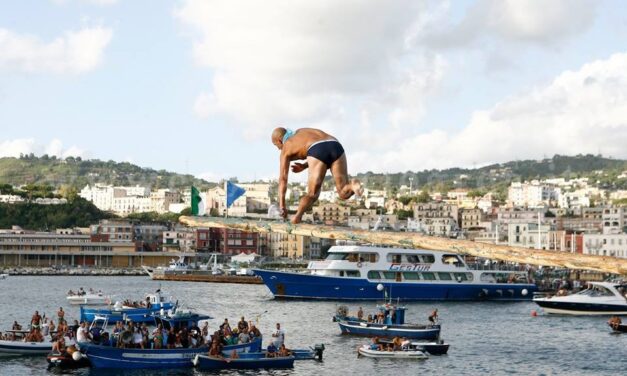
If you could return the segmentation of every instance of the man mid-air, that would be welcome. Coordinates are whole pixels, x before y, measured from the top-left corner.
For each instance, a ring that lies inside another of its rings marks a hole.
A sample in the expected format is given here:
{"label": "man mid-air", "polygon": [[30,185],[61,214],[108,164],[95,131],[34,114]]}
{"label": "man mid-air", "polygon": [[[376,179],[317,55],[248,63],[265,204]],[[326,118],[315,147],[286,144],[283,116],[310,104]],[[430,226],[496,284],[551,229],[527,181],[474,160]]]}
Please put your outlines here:
{"label": "man mid-air", "polygon": [[285,201],[290,163],[296,160],[306,160],[306,163],[295,163],[292,167],[293,173],[298,173],[308,168],[309,170],[307,194],[301,198],[298,209],[291,222],[296,223],[301,222],[302,216],[314,203],[318,199],[323,181],[327,170],[331,170],[339,197],[344,200],[349,199],[353,194],[362,195],[362,190],[360,182],[354,178],[349,182],[347,171],[347,160],[342,145],[332,136],[320,130],[311,128],[304,128],[293,131],[282,128],[275,128],[272,134],[272,142],[280,151],[279,204],[282,218],[287,218],[287,210]]}

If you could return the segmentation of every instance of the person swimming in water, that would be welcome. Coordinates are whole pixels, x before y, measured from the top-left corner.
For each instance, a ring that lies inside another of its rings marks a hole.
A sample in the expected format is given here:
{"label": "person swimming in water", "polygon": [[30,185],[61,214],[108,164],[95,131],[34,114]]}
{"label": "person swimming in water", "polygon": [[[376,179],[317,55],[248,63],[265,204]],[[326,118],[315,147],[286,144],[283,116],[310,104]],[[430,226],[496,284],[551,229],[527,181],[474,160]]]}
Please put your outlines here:
{"label": "person swimming in water", "polygon": [[361,184],[357,179],[349,180],[347,170],[347,160],[342,146],[336,138],[320,130],[311,128],[304,128],[294,131],[280,127],[272,132],[271,141],[280,151],[279,204],[282,218],[287,218],[287,209],[285,201],[290,165],[292,161],[306,160],[305,163],[296,162],[291,167],[292,172],[297,174],[309,168],[308,187],[307,194],[301,198],[298,209],[291,222],[296,223],[301,222],[303,214],[311,207],[318,198],[327,170],[331,170],[340,199],[346,200],[354,195],[360,196],[363,192]]}

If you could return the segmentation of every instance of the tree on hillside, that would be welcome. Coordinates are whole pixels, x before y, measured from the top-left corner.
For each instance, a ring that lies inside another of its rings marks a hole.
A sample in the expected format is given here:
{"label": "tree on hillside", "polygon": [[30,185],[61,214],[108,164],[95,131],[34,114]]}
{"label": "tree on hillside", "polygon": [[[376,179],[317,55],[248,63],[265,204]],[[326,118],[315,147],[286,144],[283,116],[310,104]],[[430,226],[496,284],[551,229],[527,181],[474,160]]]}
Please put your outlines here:
{"label": "tree on hillside", "polygon": [[426,190],[422,190],[421,193],[416,196],[416,202],[421,203],[426,203],[432,200],[429,194]]}

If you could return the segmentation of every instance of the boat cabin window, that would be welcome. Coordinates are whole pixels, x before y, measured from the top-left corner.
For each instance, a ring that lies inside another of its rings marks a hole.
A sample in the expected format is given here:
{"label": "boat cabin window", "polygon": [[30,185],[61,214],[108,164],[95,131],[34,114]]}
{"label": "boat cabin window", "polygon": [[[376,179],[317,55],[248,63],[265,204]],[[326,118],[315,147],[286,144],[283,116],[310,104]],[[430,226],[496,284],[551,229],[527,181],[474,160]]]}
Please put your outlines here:
{"label": "boat cabin window", "polygon": [[446,265],[446,264],[455,266],[460,267],[464,265],[462,261],[459,257],[460,256],[450,254],[446,254],[442,256],[442,263]]}
{"label": "boat cabin window", "polygon": [[507,283],[510,276],[506,273],[482,273],[480,277],[481,282],[496,283]]}
{"label": "boat cabin window", "polygon": [[347,270],[343,271],[340,271],[340,276],[351,277],[360,277],[361,275],[360,271],[356,270]]}
{"label": "boat cabin window", "polygon": [[402,254],[388,254],[387,257],[387,261],[390,262],[397,263],[401,263],[402,261]]}
{"label": "boat cabin window", "polygon": [[407,262],[412,263],[420,263],[420,260],[418,255],[406,255],[407,261]]}
{"label": "boat cabin window", "polygon": [[435,274],[431,272],[424,272],[420,273],[423,280],[435,280]]}
{"label": "boat cabin window", "polygon": [[385,279],[389,279],[394,280],[396,279],[396,272],[386,271],[384,271],[382,272]]}
{"label": "boat cabin window", "polygon": [[347,253],[339,253],[333,252],[335,253],[329,253],[327,256],[326,260],[343,260],[347,258],[349,254]]}
{"label": "boat cabin window", "polygon": [[614,295],[610,290],[605,287],[601,286],[596,286],[596,285],[589,289],[590,293],[589,295],[592,296],[612,296]]}
{"label": "boat cabin window", "polygon": [[419,273],[415,272],[403,272],[403,279],[406,280],[419,280]]}
{"label": "boat cabin window", "polygon": [[473,280],[473,276],[472,273],[453,273],[455,280],[459,282],[467,281],[471,281]]}
{"label": "boat cabin window", "polygon": [[365,262],[373,262],[373,263],[378,261],[378,254],[374,253],[363,253],[361,254],[360,255],[360,261]]}
{"label": "boat cabin window", "polygon": [[450,273],[440,272],[436,274],[438,274],[439,280],[448,281],[452,280],[452,277]]}
{"label": "boat cabin window", "polygon": [[378,271],[369,271],[367,275],[368,279],[381,279],[381,276],[380,276]]}

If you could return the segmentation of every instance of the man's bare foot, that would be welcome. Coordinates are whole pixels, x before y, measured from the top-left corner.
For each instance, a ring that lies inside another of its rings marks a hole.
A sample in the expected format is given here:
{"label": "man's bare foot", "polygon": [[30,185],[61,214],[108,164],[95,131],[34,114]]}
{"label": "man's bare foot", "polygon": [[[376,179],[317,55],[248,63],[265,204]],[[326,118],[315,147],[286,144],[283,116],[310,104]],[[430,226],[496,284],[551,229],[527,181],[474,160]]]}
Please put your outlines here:
{"label": "man's bare foot", "polygon": [[357,179],[351,179],[351,186],[354,193],[355,194],[355,198],[360,199],[363,194],[364,191],[361,182]]}

